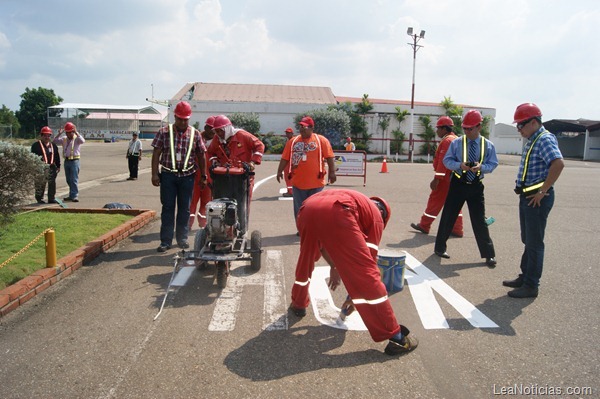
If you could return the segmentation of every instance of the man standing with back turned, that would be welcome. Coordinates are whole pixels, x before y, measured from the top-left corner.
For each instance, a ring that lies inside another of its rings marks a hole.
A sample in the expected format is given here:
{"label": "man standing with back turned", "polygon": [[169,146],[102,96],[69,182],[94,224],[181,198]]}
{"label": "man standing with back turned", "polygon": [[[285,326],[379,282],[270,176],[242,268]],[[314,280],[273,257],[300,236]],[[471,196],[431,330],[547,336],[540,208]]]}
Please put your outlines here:
{"label": "man standing with back turned", "polygon": [[434,250],[435,254],[443,258],[450,258],[446,250],[446,244],[461,209],[466,201],[468,206],[471,223],[481,257],[486,259],[485,263],[491,268],[496,267],[495,251],[485,219],[485,203],[483,179],[485,174],[490,173],[499,165],[493,143],[480,135],[483,118],[480,112],[476,110],[470,110],[464,116],[462,126],[465,134],[451,143],[448,151],[444,158],[444,165],[453,172],[449,190],[444,206],[436,238]]}
{"label": "man standing with back turned", "polygon": [[508,296],[516,298],[524,298],[537,297],[539,282],[542,274],[544,255],[544,237],[547,220],[554,203],[555,196],[553,186],[559,177],[564,167],[564,162],[555,135],[547,131],[542,125],[541,116],[541,110],[534,103],[525,103],[517,107],[514,116],[514,121],[520,134],[527,142],[524,148],[517,176],[515,192],[519,195],[519,214],[521,234],[521,240],[525,246],[520,265],[521,273],[515,280],[504,281],[502,285],[516,289],[508,292]]}

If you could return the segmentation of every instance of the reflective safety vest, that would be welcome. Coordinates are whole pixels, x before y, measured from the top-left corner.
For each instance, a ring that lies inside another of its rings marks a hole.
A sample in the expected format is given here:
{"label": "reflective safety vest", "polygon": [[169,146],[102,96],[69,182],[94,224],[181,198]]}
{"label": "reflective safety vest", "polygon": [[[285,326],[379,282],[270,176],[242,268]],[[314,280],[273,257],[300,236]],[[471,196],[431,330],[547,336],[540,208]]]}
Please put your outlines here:
{"label": "reflective safety vest", "polygon": [[[468,154],[467,145],[468,140],[466,136],[462,136],[462,147],[463,162],[465,163],[469,162],[468,158]],[[484,159],[486,144],[485,146],[486,141],[485,137],[481,136],[481,141],[480,158],[479,163],[482,164]],[[466,171],[461,170],[461,175],[454,170],[454,175],[459,179],[466,177]],[[480,169],[475,175],[479,178],[481,173]]]}
{"label": "reflective safety vest", "polygon": [[[179,172],[177,173],[185,172],[194,168],[195,164],[193,161],[191,165],[188,165],[194,143],[195,128],[190,125],[191,131],[188,149],[187,150],[186,156],[182,165],[185,166],[181,168],[171,169],[162,166],[163,170],[164,169],[171,172]],[[173,166],[177,167],[175,152],[174,138],[173,129],[173,125],[169,123],[169,138],[170,148],[171,162]]]}
{"label": "reflective safety vest", "polygon": [[48,161],[47,153],[45,145],[39,140],[38,142],[42,151],[44,162],[44,163],[52,165],[53,163],[54,165],[54,152],[52,149],[52,145],[51,143],[49,147],[50,149],[50,155],[51,153],[50,161]]}
{"label": "reflective safety vest", "polygon": [[538,182],[530,186],[526,186],[524,185],[526,178],[529,166],[529,159],[532,151],[536,143],[543,135],[548,134],[548,132],[547,131],[540,133],[533,142],[526,155],[524,164],[523,169],[523,174],[521,180],[521,191],[524,195],[530,192],[535,191],[542,187],[545,181]]}

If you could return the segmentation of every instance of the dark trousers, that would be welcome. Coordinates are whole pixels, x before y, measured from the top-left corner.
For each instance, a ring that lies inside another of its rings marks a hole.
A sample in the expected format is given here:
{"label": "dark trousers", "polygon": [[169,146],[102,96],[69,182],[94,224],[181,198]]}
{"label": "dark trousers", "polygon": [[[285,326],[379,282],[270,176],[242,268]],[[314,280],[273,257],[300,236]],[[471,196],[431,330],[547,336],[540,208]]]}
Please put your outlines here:
{"label": "dark trousers", "polygon": [[190,206],[193,190],[195,174],[182,177],[178,176],[174,173],[167,172],[163,170],[160,176],[160,197],[162,206],[160,236],[161,243],[171,245],[174,235],[177,242],[187,241],[189,230],[188,221],[189,223]]}
{"label": "dark trousers", "polygon": [[490,237],[488,227],[485,221],[485,209],[484,186],[480,181],[471,184],[461,183],[458,178],[453,177],[451,181],[449,191],[444,206],[436,238],[435,247],[435,252],[445,252],[447,248],[446,244],[457,218],[459,213],[466,202],[468,207],[472,227],[477,243],[481,258],[488,258],[495,257],[495,252],[493,243]]}
{"label": "dark trousers", "polygon": [[529,205],[530,200],[525,195],[521,195],[519,201],[519,215],[521,231],[521,240],[525,246],[520,265],[522,276],[526,285],[532,287],[538,287],[543,269],[545,247],[544,238],[547,221],[550,212],[553,206],[555,197],[554,190],[551,188],[548,193],[541,202],[540,207],[534,207]]}
{"label": "dark trousers", "polygon": [[41,179],[35,183],[35,198],[39,201],[43,199],[46,187],[46,183],[48,186],[48,201],[52,202],[55,198],[56,190],[56,185],[57,169],[55,165],[50,165],[45,178]]}
{"label": "dark trousers", "polygon": [[138,178],[138,174],[139,156],[129,155],[128,154],[128,159],[129,177],[132,178]]}

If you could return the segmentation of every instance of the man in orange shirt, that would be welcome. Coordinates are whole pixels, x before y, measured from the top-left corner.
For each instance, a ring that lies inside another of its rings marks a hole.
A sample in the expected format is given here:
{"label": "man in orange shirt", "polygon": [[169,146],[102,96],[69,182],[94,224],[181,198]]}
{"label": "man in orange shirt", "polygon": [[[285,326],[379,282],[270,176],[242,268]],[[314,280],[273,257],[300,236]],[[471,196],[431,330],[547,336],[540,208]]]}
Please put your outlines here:
{"label": "man in orange shirt", "polygon": [[293,189],[294,215],[295,219],[302,204],[308,197],[323,190],[326,181],[325,177],[326,173],[324,164],[327,163],[328,169],[328,181],[331,185],[336,182],[336,177],[333,151],[329,140],[325,137],[314,132],[314,120],[309,116],[304,116],[300,122],[300,135],[288,141],[282,155],[277,174],[278,183],[283,179],[283,173],[289,162],[291,166],[291,178]]}
{"label": "man in orange shirt", "polygon": [[[430,184],[431,191],[426,208],[419,223],[411,223],[412,228],[425,234],[429,234],[430,229],[433,222],[437,217],[444,205],[448,193],[452,171],[446,168],[443,162],[444,157],[452,141],[457,138],[453,131],[453,120],[447,116],[441,116],[436,123],[436,134],[442,139],[436,150],[433,162],[433,166],[435,174]],[[463,225],[462,212],[460,212],[454,225],[451,234],[456,237],[463,237]]]}

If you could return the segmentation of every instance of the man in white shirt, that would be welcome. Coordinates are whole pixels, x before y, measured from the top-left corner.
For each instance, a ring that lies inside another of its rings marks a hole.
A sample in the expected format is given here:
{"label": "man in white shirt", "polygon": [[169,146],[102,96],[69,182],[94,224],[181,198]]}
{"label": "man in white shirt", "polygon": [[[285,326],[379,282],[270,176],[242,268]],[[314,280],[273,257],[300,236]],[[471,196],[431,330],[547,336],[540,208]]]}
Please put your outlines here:
{"label": "man in white shirt", "polygon": [[133,132],[132,138],[129,144],[126,156],[128,160],[129,176],[126,180],[137,180],[138,176],[138,168],[139,162],[142,156],[142,144],[138,137],[138,132]]}

